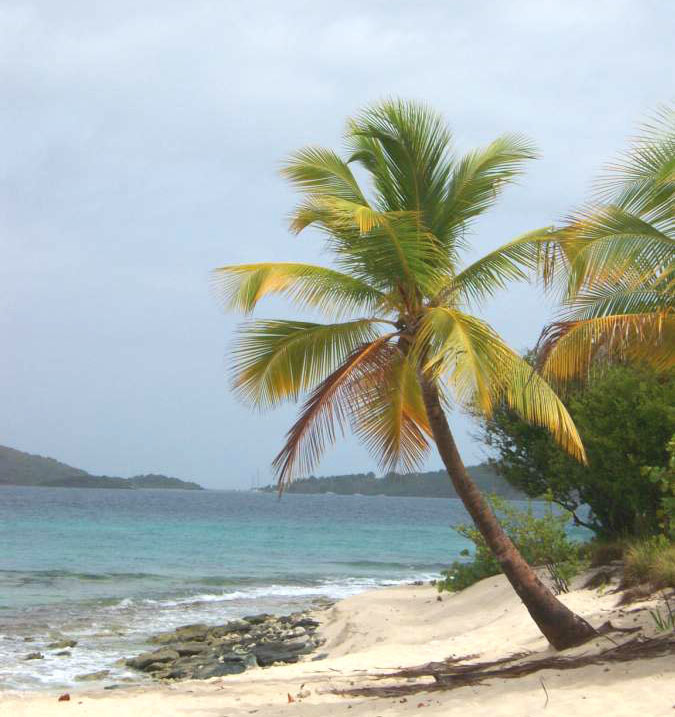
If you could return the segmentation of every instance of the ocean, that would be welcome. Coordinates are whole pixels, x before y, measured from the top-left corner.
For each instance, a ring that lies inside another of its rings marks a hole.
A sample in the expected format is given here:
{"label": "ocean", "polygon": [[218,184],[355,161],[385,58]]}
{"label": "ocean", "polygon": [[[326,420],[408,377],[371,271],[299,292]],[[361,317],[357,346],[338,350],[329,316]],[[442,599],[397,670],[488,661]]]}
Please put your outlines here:
{"label": "ocean", "polygon": [[[75,676],[108,668],[110,675],[103,685],[144,678],[115,662],[144,650],[149,634],[196,622],[217,624],[236,617],[263,612],[282,613],[304,608],[317,598],[337,599],[379,586],[431,579],[471,545],[451,528],[469,519],[460,501],[440,499],[286,494],[280,501],[274,494],[252,492],[78,489],[1,487],[0,492],[0,689],[54,689],[76,685]],[[66,638],[79,641],[69,656],[58,656],[47,644]],[[29,652],[42,652],[45,659],[25,660]]]}

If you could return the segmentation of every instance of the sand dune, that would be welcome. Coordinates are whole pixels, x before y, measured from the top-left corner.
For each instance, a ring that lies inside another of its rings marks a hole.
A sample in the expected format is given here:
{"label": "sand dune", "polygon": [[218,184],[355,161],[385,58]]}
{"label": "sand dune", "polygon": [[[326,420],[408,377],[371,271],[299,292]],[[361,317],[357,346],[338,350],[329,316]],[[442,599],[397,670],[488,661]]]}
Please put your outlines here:
{"label": "sand dune", "polygon": [[[335,695],[333,691],[393,683],[373,678],[400,668],[456,656],[478,655],[479,660],[497,659],[523,650],[531,653],[528,660],[554,654],[503,577],[489,578],[457,595],[444,594],[441,602],[432,586],[409,586],[372,591],[343,601],[321,614],[326,659],[251,671],[227,678],[109,691],[71,692],[71,701],[58,703],[56,694],[6,694],[0,697],[0,715],[10,717],[48,717],[70,713],[85,717],[222,717],[296,715],[300,717],[419,715],[507,716],[634,716],[675,715],[675,658],[671,656],[589,666],[571,670],[544,670],[518,679],[494,679],[485,683],[439,692],[422,692],[405,697],[359,697]],[[575,589],[563,598],[568,605],[598,626],[611,618],[613,624],[626,627],[641,626],[645,635],[654,635],[654,625],[647,611],[656,601],[617,607],[618,596],[608,591]],[[603,650],[632,636],[615,633],[563,654],[577,654]],[[398,678],[396,684],[415,684]]]}

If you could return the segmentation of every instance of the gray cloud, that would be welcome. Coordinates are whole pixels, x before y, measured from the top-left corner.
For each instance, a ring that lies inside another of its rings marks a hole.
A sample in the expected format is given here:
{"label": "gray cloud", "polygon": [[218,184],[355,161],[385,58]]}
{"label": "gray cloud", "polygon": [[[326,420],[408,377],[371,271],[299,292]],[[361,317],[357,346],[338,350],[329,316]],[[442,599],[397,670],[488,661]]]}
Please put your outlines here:
{"label": "gray cloud", "polygon": [[[463,150],[505,131],[522,131],[537,141],[543,155],[524,179],[475,230],[476,254],[493,247],[522,231],[558,220],[583,198],[594,175],[622,146],[643,115],[672,96],[673,13],[667,1],[511,2],[293,2],[10,2],[0,3],[0,145],[0,332],[0,443],[57,457],[95,472],[126,474],[157,470],[222,487],[243,486],[258,468],[264,474],[294,413],[291,408],[259,417],[236,403],[227,386],[224,358],[236,321],[220,313],[208,288],[208,271],[219,264],[262,259],[322,259],[317,237],[289,238],[283,222],[294,198],[275,173],[281,158],[306,143],[338,145],[345,117],[367,103],[391,94],[425,99],[445,114]],[[497,328],[519,349],[532,344],[551,309],[532,288],[514,287],[486,312]],[[370,469],[373,462],[350,440],[326,456],[322,472]],[[469,462],[482,457],[464,418],[454,420]]]}

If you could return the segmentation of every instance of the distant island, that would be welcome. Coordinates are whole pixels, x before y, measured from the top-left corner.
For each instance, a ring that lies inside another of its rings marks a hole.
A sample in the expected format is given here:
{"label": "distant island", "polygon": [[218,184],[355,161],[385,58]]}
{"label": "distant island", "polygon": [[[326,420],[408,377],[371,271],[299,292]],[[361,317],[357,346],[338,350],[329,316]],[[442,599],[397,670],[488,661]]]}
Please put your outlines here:
{"label": "distant island", "polygon": [[8,447],[0,446],[0,485],[51,487],[124,489],[130,490],[140,489],[205,490],[197,483],[157,474],[138,475],[127,479],[113,476],[97,476],[53,459],[16,450]]}
{"label": "distant island", "polygon": [[[457,498],[457,495],[445,470],[429,472],[405,474],[391,472],[382,477],[376,477],[374,473],[369,473],[303,478],[292,482],[285,490],[290,493],[310,494],[367,495],[381,495],[399,497]],[[504,480],[490,465],[484,463],[467,467],[468,472],[481,490],[485,493],[494,493],[507,499],[526,500],[527,496]],[[276,484],[257,489],[263,492],[277,491]]]}

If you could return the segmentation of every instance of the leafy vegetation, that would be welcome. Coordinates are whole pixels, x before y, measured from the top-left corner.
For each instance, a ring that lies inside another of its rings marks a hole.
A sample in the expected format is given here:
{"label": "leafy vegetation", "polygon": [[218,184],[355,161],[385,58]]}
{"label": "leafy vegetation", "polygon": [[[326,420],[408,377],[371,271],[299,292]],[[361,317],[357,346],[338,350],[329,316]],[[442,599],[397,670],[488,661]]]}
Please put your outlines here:
{"label": "leafy vegetation", "polygon": [[[566,404],[583,439],[589,463],[585,466],[569,458],[544,431],[523,421],[508,408],[501,408],[482,424],[484,438],[496,451],[495,467],[506,480],[534,498],[550,491],[553,499],[605,539],[656,532],[672,510],[674,485],[672,467],[668,469],[667,443],[675,430],[675,381],[672,376],[658,374],[650,368],[625,365],[615,365],[593,373],[588,384],[569,387]],[[584,504],[590,507],[590,515],[582,518],[579,509]]]}
{"label": "leafy vegetation", "polygon": [[[449,498],[456,498],[457,494],[452,485],[445,470],[431,472],[402,474],[391,472],[378,479],[374,473],[317,477],[312,476],[294,481],[287,488],[287,492],[309,494],[334,493],[340,495],[358,494],[365,495],[407,496]],[[521,499],[525,497],[523,493],[509,484],[495,472],[493,468],[485,464],[466,467],[476,484],[486,493],[494,493],[506,498]],[[268,486],[262,490],[269,492],[276,490],[275,486]]]}
{"label": "leafy vegetation", "polygon": [[[551,501],[548,502],[545,516],[536,517],[531,505],[525,510],[520,510],[493,494],[489,500],[500,518],[501,524],[528,563],[538,566],[546,566],[558,592],[566,592],[569,581],[580,568],[581,564],[579,545],[571,541],[567,535],[566,529],[571,517],[567,512],[556,512]],[[444,578],[436,583],[439,591],[456,591],[461,590],[484,578],[499,574],[501,570],[499,563],[489,549],[479,531],[469,525],[460,525],[454,529],[474,544],[475,552],[471,560],[466,562],[456,561],[443,573]],[[463,553],[467,557],[471,554],[467,550]]]}
{"label": "leafy vegetation", "polygon": [[663,467],[643,467],[642,474],[650,480],[657,488],[660,494],[659,505],[656,514],[661,532],[672,540],[675,540],[675,435],[670,440],[667,448],[669,456],[667,465]]}

